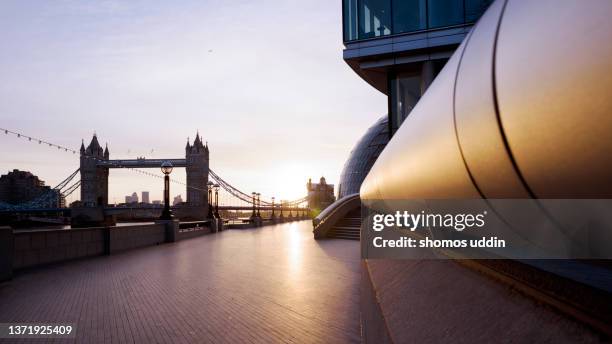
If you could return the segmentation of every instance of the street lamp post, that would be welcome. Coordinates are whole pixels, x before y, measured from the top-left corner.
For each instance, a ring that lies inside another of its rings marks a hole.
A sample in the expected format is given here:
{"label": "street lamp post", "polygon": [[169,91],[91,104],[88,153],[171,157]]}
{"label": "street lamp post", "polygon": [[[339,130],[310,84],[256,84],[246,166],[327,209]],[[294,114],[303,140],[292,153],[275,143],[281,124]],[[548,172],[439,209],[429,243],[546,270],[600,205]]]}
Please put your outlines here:
{"label": "street lamp post", "polygon": [[212,189],[214,184],[210,181],[207,183],[208,197],[208,211],[207,218],[211,219],[212,218],[214,217],[213,210],[212,201],[213,203],[212,194]]}
{"label": "street lamp post", "polygon": [[170,193],[169,176],[173,169],[173,165],[168,161],[164,161],[161,165],[161,170],[164,174],[164,208],[160,217],[160,220],[172,220],[173,216],[170,207]]}
{"label": "street lamp post", "polygon": [[219,198],[218,200],[219,192],[219,188],[220,188],[219,184],[216,184],[212,187],[214,187],[215,193],[215,214],[214,214],[216,218],[220,218],[219,209]]}

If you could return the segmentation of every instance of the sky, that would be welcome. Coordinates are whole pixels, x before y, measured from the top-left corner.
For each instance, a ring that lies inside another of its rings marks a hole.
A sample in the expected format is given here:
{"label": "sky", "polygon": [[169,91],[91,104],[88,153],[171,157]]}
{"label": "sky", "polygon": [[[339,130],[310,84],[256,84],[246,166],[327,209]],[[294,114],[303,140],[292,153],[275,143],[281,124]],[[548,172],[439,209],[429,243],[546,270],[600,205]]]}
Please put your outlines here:
{"label": "sky", "polygon": [[[100,1],[5,1],[0,2],[0,127],[77,149],[83,139],[88,143],[95,131],[101,144],[108,143],[111,158],[183,158],[187,137],[193,139],[198,131],[210,147],[210,168],[231,184],[246,192],[259,191],[264,198],[295,199],[306,195],[305,182],[325,176],[328,182],[337,184],[342,167],[352,147],[369,126],[386,113],[386,97],[357,76],[342,59],[341,2],[324,0],[302,1]],[[78,167],[78,156],[63,152],[0,133],[0,174],[13,169],[29,170],[53,187]],[[109,202],[118,203],[133,192],[149,191],[152,199],[161,199],[163,186],[160,180],[127,170],[111,169],[109,184]],[[185,187],[173,183],[170,194],[185,196]],[[185,181],[185,169],[177,168],[172,174],[173,179]],[[148,171],[161,174],[156,168]]]}

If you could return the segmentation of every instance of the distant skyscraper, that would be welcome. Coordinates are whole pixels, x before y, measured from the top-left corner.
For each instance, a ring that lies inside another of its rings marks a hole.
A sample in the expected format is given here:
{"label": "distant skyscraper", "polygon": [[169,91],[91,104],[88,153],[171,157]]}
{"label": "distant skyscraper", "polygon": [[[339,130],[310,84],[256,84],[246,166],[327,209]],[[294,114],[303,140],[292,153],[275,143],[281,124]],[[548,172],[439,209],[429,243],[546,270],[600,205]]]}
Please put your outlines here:
{"label": "distant skyscraper", "polygon": [[138,196],[136,192],[133,192],[131,196],[125,196],[125,203],[138,203],[139,201],[139,200]]}
{"label": "distant skyscraper", "polygon": [[149,192],[147,191],[142,191],[142,203],[147,203],[148,205],[149,201]]}
{"label": "distant skyscraper", "polygon": [[181,195],[179,194],[178,196],[174,197],[174,199],[172,204],[173,206],[175,205],[179,205],[177,204],[183,203],[183,201]]}

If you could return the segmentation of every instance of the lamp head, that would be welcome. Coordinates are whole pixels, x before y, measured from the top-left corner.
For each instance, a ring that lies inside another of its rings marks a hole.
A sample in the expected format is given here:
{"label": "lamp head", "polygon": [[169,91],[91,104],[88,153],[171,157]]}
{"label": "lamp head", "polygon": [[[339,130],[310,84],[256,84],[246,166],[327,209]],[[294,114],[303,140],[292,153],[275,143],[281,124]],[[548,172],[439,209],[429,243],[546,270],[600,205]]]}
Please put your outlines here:
{"label": "lamp head", "polygon": [[168,161],[164,161],[161,165],[161,170],[165,175],[169,175],[172,171],[173,169],[173,165]]}

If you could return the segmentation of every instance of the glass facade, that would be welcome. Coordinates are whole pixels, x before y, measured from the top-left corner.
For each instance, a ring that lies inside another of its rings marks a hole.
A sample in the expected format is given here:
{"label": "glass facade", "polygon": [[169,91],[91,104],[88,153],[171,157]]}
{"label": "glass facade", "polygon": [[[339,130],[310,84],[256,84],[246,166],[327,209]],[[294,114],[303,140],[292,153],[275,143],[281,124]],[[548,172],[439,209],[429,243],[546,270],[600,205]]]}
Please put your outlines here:
{"label": "glass facade", "polygon": [[393,33],[402,33],[427,29],[426,17],[427,19],[426,10],[426,0],[409,0],[405,1],[393,1],[392,5],[393,15]]}
{"label": "glass facade", "polygon": [[344,166],[340,176],[340,180],[338,188],[338,198],[359,192],[360,187],[367,174],[382,151],[389,141],[389,133],[388,116],[386,115],[377,121],[371,126],[357,143],[351,152]]}
{"label": "glass facade", "polygon": [[389,101],[390,133],[394,133],[399,127],[403,121],[408,115],[421,97],[421,73],[398,73],[389,76]]}
{"label": "glass facade", "polygon": [[388,79],[388,102],[390,137],[394,134],[403,122],[408,116],[428,87],[444,66],[448,59],[437,59],[411,65],[410,71],[406,71],[398,72],[396,71],[387,73]]}
{"label": "glass facade", "polygon": [[345,42],[417,31],[473,23],[481,16],[493,0],[343,0],[343,29]]}

